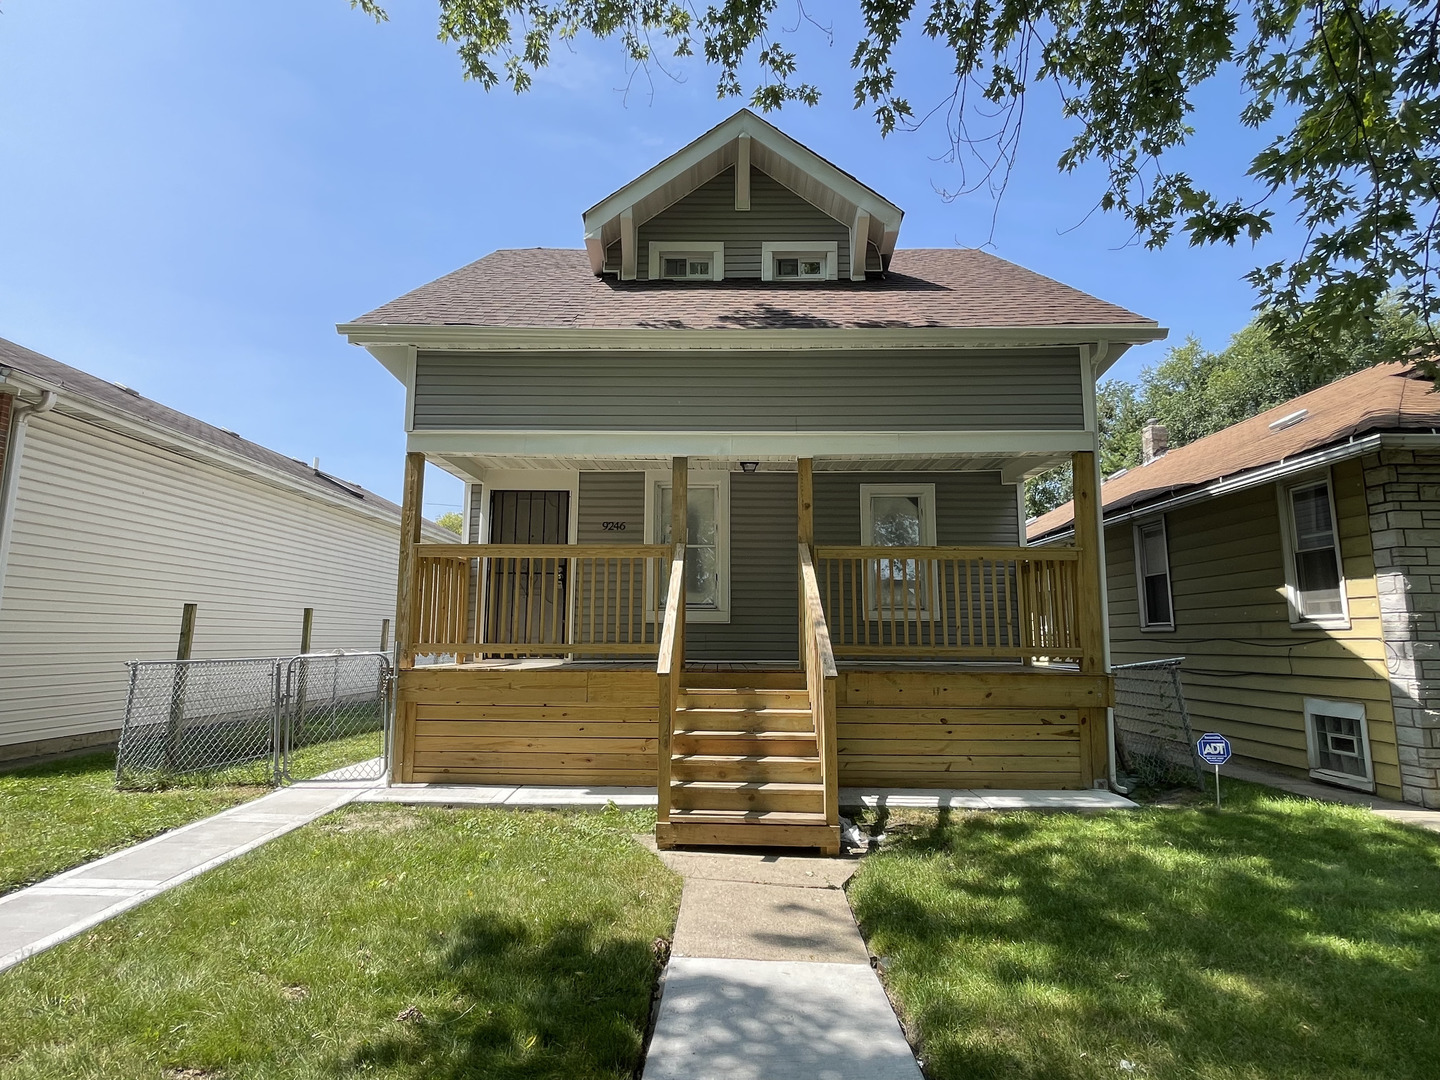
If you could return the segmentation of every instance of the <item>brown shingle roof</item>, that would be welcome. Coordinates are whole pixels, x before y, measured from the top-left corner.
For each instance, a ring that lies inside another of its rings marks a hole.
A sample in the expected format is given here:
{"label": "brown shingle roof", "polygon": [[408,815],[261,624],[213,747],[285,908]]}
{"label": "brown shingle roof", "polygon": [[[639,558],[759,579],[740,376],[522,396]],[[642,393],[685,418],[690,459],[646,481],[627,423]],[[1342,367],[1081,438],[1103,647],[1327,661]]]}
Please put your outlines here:
{"label": "brown shingle roof", "polygon": [[[1163,499],[1220,479],[1279,462],[1372,432],[1440,429],[1440,394],[1431,393],[1433,383],[1405,365],[1383,364],[1348,376],[1182,447],[1176,448],[1149,464],[1133,468],[1101,485],[1102,506],[1107,514]],[[1069,527],[1073,520],[1073,503],[1067,503],[1034,520],[1026,529],[1031,541]],[[1308,411],[1303,421],[1272,431],[1270,423],[1303,409]]]}
{"label": "brown shingle roof", "polygon": [[136,421],[202,443],[266,469],[287,475],[293,480],[331,495],[342,494],[398,518],[400,507],[363,487],[337,478],[259,444],[178,411],[117,385],[0,337],[0,372],[7,368],[23,373],[60,390],[63,408],[65,396],[79,398]]}
{"label": "brown shingle roof", "polygon": [[888,275],[863,281],[807,284],[736,280],[712,283],[624,282],[594,276],[583,249],[502,249],[359,317],[356,324],[451,325],[524,329],[650,329],[993,328],[1111,325],[1152,328],[1153,321],[976,249],[909,249],[895,252]]}

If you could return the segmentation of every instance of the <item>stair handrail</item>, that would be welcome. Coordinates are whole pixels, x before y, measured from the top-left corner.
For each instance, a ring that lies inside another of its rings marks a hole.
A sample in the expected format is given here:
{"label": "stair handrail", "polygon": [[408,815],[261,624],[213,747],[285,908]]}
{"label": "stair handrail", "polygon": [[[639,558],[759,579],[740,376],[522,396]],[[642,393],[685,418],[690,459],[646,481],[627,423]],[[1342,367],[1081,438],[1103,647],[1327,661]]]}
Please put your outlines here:
{"label": "stair handrail", "polygon": [[822,771],[823,801],[826,825],[838,827],[838,766],[836,740],[836,698],[838,674],[810,546],[803,542],[798,545],[801,594],[802,637],[804,644],[802,656]]}
{"label": "stair handrail", "polygon": [[657,823],[669,823],[671,806],[671,741],[678,709],[685,654],[685,544],[677,542],[673,548],[657,660],[658,697],[657,784]]}

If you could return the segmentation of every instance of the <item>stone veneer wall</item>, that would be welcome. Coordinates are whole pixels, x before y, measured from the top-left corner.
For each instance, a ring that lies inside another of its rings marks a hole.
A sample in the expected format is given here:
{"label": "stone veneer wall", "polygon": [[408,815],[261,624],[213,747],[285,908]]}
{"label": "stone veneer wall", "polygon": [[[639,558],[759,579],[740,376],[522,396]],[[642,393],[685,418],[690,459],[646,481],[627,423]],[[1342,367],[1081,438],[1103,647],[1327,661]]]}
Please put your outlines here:
{"label": "stone veneer wall", "polygon": [[1380,609],[1393,704],[1403,796],[1404,801],[1440,809],[1440,450],[1384,449],[1363,459]]}

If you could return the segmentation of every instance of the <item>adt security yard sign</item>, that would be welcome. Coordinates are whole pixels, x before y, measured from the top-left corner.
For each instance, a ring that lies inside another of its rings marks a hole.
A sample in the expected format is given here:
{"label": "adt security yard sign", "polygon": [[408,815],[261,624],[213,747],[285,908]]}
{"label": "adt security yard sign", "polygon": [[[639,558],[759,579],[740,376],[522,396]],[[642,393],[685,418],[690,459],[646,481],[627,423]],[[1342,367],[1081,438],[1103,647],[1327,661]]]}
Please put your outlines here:
{"label": "adt security yard sign", "polygon": [[1216,783],[1216,800],[1217,810],[1220,806],[1220,786],[1219,769],[1230,757],[1232,752],[1228,739],[1217,733],[1206,733],[1197,742],[1198,755],[1201,759],[1215,767]]}

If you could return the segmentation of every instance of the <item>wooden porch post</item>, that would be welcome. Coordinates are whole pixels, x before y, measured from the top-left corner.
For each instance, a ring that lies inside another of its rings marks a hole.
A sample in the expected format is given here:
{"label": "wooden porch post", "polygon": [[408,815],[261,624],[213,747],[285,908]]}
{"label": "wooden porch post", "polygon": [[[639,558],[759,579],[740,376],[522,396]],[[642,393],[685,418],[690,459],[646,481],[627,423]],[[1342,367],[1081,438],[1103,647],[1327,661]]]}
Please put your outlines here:
{"label": "wooden porch post", "polygon": [[[425,457],[423,453],[410,452],[406,454],[402,498],[397,603],[394,638],[397,669],[404,670],[413,667],[412,651],[417,631],[414,619],[417,562],[416,549],[421,537]],[[394,703],[391,774],[398,782],[410,782],[413,768],[412,738],[413,709],[405,699],[403,680],[397,680]]]}
{"label": "wooden porch post", "polygon": [[798,497],[797,516],[797,541],[810,547],[813,559],[814,535],[813,508],[813,458],[800,458],[797,462]]}
{"label": "wooden porch post", "polygon": [[[671,533],[672,541],[688,545],[688,457],[674,457],[672,461],[672,502]],[[681,589],[676,636],[676,675],[678,679],[683,670],[685,649],[687,590]],[[685,552],[688,567],[688,547]]]}
{"label": "wooden porch post", "polygon": [[[797,539],[809,552],[813,561],[814,555],[813,487],[813,458],[798,458],[797,463]],[[804,592],[803,583],[797,594],[798,616],[799,656],[802,671],[805,667],[808,644],[805,632]]]}
{"label": "wooden porch post", "polygon": [[[1092,450],[1073,453],[1074,542],[1078,552],[1078,627],[1082,647],[1081,672],[1093,675],[1106,675],[1103,606],[1105,602],[1100,562],[1102,521],[1099,494],[1100,481],[1097,456]],[[1105,707],[1081,709],[1082,739],[1081,755],[1083,780],[1089,786],[1108,776],[1108,736]]]}

